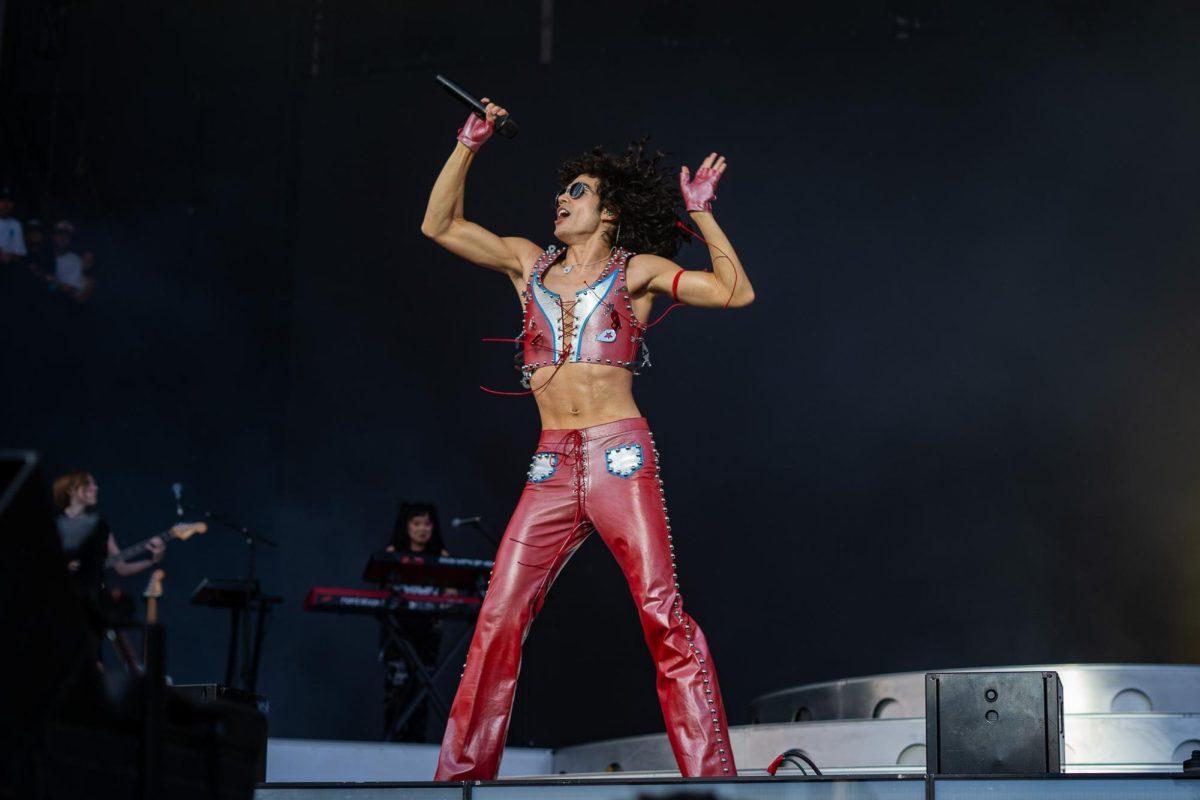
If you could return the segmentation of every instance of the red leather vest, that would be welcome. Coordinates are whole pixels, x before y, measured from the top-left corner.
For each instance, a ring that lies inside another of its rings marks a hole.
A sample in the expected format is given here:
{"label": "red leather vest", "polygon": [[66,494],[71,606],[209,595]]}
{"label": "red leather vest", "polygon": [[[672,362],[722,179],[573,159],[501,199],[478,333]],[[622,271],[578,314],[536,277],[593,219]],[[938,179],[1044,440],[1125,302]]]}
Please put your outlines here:
{"label": "red leather vest", "polygon": [[[523,295],[525,299],[522,334],[524,362],[523,373],[527,379],[539,367],[571,362],[594,363],[630,369],[636,373],[638,368],[648,364],[643,344],[645,327],[634,314],[626,280],[626,266],[633,254],[621,248],[614,249],[603,272],[593,284],[574,293],[574,298],[566,299],[542,285],[542,276],[567,252],[552,246],[534,264]],[[564,312],[572,317],[568,336],[563,324]]]}

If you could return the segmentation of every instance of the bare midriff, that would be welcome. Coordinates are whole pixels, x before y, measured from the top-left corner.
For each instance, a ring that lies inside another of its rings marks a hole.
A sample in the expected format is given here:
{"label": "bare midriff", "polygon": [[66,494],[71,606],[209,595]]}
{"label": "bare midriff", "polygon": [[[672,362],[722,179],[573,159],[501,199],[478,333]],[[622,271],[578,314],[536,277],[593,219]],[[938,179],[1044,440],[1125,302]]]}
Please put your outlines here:
{"label": "bare midriff", "polygon": [[580,429],[613,421],[641,416],[632,394],[633,373],[627,369],[600,364],[568,363],[559,367],[547,366],[539,369],[532,375],[531,386],[538,405],[543,430]]}

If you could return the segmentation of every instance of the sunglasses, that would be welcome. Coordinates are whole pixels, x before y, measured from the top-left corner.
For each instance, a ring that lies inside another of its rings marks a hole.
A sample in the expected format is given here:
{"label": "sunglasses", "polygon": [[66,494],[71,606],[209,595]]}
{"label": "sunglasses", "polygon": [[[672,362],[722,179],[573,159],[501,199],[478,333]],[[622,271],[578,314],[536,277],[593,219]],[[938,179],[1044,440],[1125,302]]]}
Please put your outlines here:
{"label": "sunglasses", "polygon": [[564,193],[568,194],[573,199],[579,199],[586,191],[593,191],[590,186],[580,181],[576,181],[564,189],[560,189],[554,196],[554,201],[556,206]]}

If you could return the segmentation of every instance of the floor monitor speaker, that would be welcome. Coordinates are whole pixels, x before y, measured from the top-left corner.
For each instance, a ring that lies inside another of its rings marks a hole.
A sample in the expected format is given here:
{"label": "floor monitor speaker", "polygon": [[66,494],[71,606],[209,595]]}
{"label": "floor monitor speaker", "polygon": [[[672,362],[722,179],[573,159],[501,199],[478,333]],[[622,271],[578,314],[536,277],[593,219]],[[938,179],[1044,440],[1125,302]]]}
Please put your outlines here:
{"label": "floor monitor speaker", "polygon": [[1064,758],[1062,687],[1057,673],[1050,671],[1016,671],[1012,672],[961,672],[929,673],[926,677],[926,758],[928,774],[963,775],[1033,775],[1061,772]]}

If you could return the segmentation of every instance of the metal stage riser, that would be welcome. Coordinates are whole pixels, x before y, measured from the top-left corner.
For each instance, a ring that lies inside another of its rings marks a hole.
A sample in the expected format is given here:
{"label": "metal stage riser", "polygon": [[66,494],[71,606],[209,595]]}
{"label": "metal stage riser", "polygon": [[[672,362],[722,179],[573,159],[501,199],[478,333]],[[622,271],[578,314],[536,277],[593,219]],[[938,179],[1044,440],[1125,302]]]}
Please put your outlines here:
{"label": "metal stage riser", "polygon": [[[854,720],[732,727],[729,736],[738,765],[744,768],[764,769],[776,755],[790,748],[801,748],[821,767],[852,769],[856,768],[925,767],[925,719]],[[1064,720],[1067,768],[1085,765],[1093,767],[1159,765],[1156,769],[1177,770],[1193,749],[1200,749],[1200,714],[1098,714],[1094,715],[1067,715]],[[624,771],[674,770],[675,760],[665,735],[653,735],[580,745],[554,751],[553,772],[570,774],[603,772],[615,763]]]}
{"label": "metal stage riser", "polygon": [[[930,670],[940,672],[1055,671],[1062,682],[1065,714],[1126,713],[1200,713],[1200,667],[1190,665],[1088,664],[989,667],[951,670]],[[750,706],[751,719],[756,723],[780,723],[798,721],[825,721],[925,717],[925,671],[852,678],[799,686],[770,693],[755,699]]]}
{"label": "metal stage riser", "polygon": [[558,780],[464,784],[365,784],[261,786],[255,794],[256,800],[652,800],[656,798],[676,800],[902,800],[1200,800],[1200,779],[1177,776],[1061,776],[1046,778],[927,778],[923,777],[795,779],[780,778],[672,781]]}

